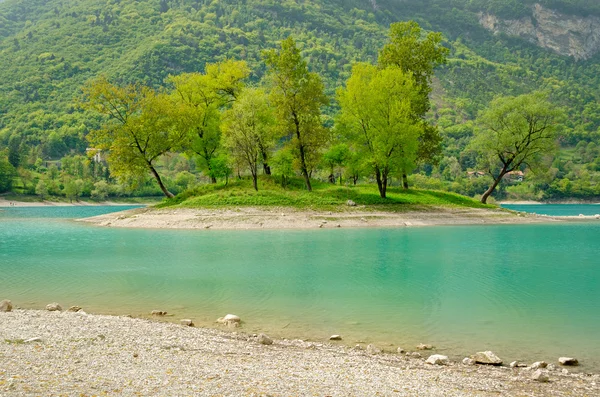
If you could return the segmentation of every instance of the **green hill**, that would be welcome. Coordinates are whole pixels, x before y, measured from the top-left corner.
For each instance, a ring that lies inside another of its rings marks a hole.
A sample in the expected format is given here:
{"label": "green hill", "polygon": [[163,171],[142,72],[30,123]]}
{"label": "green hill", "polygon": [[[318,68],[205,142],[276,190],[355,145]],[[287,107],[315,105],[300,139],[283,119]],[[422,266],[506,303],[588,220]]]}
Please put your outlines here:
{"label": "green hill", "polygon": [[[123,83],[138,82],[156,87],[164,85],[167,75],[203,70],[204,64],[230,58],[247,60],[253,72],[251,79],[258,82],[266,70],[260,54],[291,34],[296,39],[311,69],[324,77],[328,94],[332,96],[348,77],[353,61],[375,61],[391,22],[414,19],[426,29],[444,32],[451,54],[448,64],[437,72],[430,116],[439,126],[444,137],[444,157],[439,167],[424,166],[412,181],[426,185],[441,183],[439,187],[470,194],[478,188],[467,189],[465,172],[474,166],[471,154],[464,150],[473,132],[472,119],[497,95],[519,94],[538,89],[548,90],[554,102],[567,108],[569,114],[561,131],[561,142],[566,154],[556,157],[550,177],[528,179],[525,184],[502,188],[498,194],[532,198],[591,197],[600,196],[600,165],[597,148],[600,123],[600,55],[588,48],[584,59],[560,54],[563,49],[544,48],[530,40],[488,30],[479,23],[482,15],[491,15],[500,21],[532,18],[534,3],[550,9],[566,20],[580,16],[591,18],[600,15],[600,6],[584,0],[548,0],[518,2],[513,0],[475,1],[326,0],[308,1],[242,0],[151,0],[142,2],[130,0],[0,0],[0,154],[18,153],[22,170],[15,185],[31,192],[40,173],[48,172],[52,161],[85,153],[87,133],[98,126],[98,120],[83,113],[77,106],[81,86],[91,78],[103,73],[112,81]],[[327,113],[333,115],[337,109],[334,102]]]}

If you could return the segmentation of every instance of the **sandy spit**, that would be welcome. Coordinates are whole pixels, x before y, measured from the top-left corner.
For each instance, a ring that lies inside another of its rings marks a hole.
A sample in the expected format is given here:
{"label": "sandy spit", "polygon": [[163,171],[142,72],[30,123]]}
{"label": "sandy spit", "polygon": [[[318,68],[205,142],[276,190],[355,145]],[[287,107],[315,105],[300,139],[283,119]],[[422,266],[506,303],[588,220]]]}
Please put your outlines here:
{"label": "sandy spit", "polygon": [[142,208],[103,215],[80,220],[102,226],[134,228],[187,229],[307,229],[330,228],[383,227],[399,227],[445,225],[510,224],[575,221],[600,221],[595,217],[555,217],[521,214],[501,209],[437,208],[425,211],[393,212],[370,211],[364,207],[349,208],[339,212],[330,212],[284,208],[264,208],[243,207],[231,209],[200,209],[172,208],[166,209]]}
{"label": "sandy spit", "polygon": [[428,365],[423,360],[396,353],[369,354],[364,350],[326,343],[317,343],[298,340],[274,340],[273,345],[261,345],[253,335],[245,334],[242,328],[237,332],[189,327],[176,324],[124,317],[29,310],[17,310],[0,314],[0,396],[78,396],[85,395],[134,396],[369,396],[600,396],[600,376],[588,374],[564,374],[560,368],[547,371],[550,383],[541,383],[531,380],[533,370],[502,367],[469,366],[458,363],[442,366]]}

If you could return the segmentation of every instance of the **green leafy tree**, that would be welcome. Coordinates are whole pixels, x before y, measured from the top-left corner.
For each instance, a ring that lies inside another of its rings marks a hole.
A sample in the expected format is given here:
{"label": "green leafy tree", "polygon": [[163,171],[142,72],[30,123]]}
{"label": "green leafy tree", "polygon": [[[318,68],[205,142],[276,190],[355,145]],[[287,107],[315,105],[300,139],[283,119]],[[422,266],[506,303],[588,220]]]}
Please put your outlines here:
{"label": "green leafy tree", "polygon": [[277,111],[277,118],[280,125],[291,138],[291,144],[298,168],[304,178],[307,190],[312,191],[310,177],[313,167],[317,164],[320,152],[328,140],[328,130],[322,125],[321,114],[321,108],[328,104],[328,99],[324,92],[324,85],[319,75],[308,70],[307,62],[303,59],[297,46],[291,36],[281,42],[281,48],[277,50],[272,50],[265,53],[265,61],[269,69],[267,78],[271,91],[271,100]]}
{"label": "green leafy tree", "polygon": [[339,119],[340,130],[346,132],[348,140],[354,142],[374,174],[381,198],[385,198],[390,174],[413,168],[416,159],[419,135],[421,131],[419,125],[415,124],[411,116],[412,102],[418,96],[411,76],[395,66],[379,69],[373,65],[361,63],[355,65],[345,88],[338,90],[338,98],[341,108]]}
{"label": "green leafy tree", "polygon": [[[430,32],[425,36],[418,23],[413,21],[393,23],[390,27],[389,41],[379,53],[378,63],[382,68],[393,64],[406,73],[410,73],[414,79],[415,87],[419,94],[411,103],[412,116],[416,122],[423,123],[422,132],[419,137],[418,160],[422,162],[429,161],[434,161],[436,156],[441,152],[441,145],[442,139],[437,129],[426,122],[424,118],[430,107],[429,96],[432,90],[431,85],[435,67],[445,64],[449,49],[442,45],[442,34],[438,32]],[[403,173],[403,181],[405,188],[408,188],[406,169]]]}
{"label": "green leafy tree", "polygon": [[534,170],[557,149],[557,139],[556,126],[561,114],[560,110],[549,102],[545,94],[537,92],[516,97],[499,97],[491,102],[488,109],[481,113],[477,120],[479,127],[472,142],[472,146],[479,154],[479,166],[483,169],[493,178],[493,182],[481,198],[481,202],[485,203],[506,174],[524,167],[528,167]]}
{"label": "green leafy tree", "polygon": [[[208,175],[215,175],[211,168],[214,158],[218,156],[221,145],[221,111],[232,103],[239,94],[244,86],[243,80],[249,76],[249,70],[246,63],[242,61],[227,60],[219,63],[206,65],[206,73],[186,73],[170,77],[169,81],[174,85],[173,97],[186,109],[184,115],[186,124],[189,126],[190,140],[189,150],[200,157],[199,165]],[[212,182],[216,184],[216,179],[211,176]]]}
{"label": "green leafy tree", "polygon": [[335,184],[337,179],[336,174],[337,172],[340,176],[340,186],[342,183],[342,169],[350,158],[351,154],[347,144],[343,143],[339,143],[330,147],[323,155],[323,162],[325,166],[326,166],[330,173],[328,177],[330,183]]}
{"label": "green leafy tree", "polygon": [[119,87],[110,83],[103,77],[85,87],[86,100],[84,106],[105,116],[107,119],[102,128],[91,132],[88,137],[93,147],[108,151],[108,161],[113,175],[122,180],[138,178],[150,172],[158,184],[162,192],[168,197],[173,197],[172,193],[167,189],[158,172],[156,164],[160,157],[169,152],[180,148],[187,143],[189,137],[181,107],[177,107],[169,96],[156,92],[150,88],[133,85]]}
{"label": "green leafy tree", "polygon": [[101,201],[106,200],[110,193],[110,186],[106,181],[102,180],[101,180],[94,183],[94,188],[91,192],[91,198]]}
{"label": "green leafy tree", "polygon": [[265,92],[259,89],[246,89],[238,98],[230,110],[226,112],[224,126],[225,144],[229,149],[233,157],[248,167],[252,176],[254,189],[258,190],[257,178],[258,174],[258,165],[262,162],[266,165],[276,141],[274,125],[275,121],[273,112]]}
{"label": "green leafy tree", "polygon": [[6,192],[11,190],[14,176],[16,175],[15,167],[10,163],[7,159],[0,157],[0,193]]}
{"label": "green leafy tree", "polygon": [[48,187],[44,180],[40,179],[37,184],[35,188],[35,194],[39,196],[43,200],[48,194]]}
{"label": "green leafy tree", "polygon": [[281,185],[284,189],[288,184],[290,179],[294,174],[294,157],[291,152],[290,148],[283,148],[275,153],[272,159],[272,162],[275,174],[281,175]]}

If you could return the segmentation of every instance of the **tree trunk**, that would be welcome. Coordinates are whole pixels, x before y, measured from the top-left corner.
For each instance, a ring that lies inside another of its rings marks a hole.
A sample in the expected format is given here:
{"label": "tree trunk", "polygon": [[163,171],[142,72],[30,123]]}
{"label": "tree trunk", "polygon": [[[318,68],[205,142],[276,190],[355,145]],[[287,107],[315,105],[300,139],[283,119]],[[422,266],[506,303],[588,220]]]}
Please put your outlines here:
{"label": "tree trunk", "polygon": [[407,174],[404,172],[403,171],[402,178],[403,188],[405,189],[409,189],[408,179],[407,178]]}
{"label": "tree trunk", "polygon": [[263,171],[265,175],[271,175],[271,170],[270,166],[266,163],[263,163]]}
{"label": "tree trunk", "polygon": [[386,187],[384,183],[384,181],[382,181],[382,175],[380,170],[379,167],[375,167],[375,174],[378,188],[380,195],[381,198],[386,198]]}
{"label": "tree trunk", "polygon": [[304,176],[306,188],[310,192],[312,191],[312,187],[310,181],[310,176],[306,165],[305,156],[304,146],[302,143],[301,139],[300,126],[299,121],[294,114],[294,121],[296,129],[296,136],[298,140],[298,145],[300,154],[301,170],[303,176]]}
{"label": "tree trunk", "polygon": [[487,204],[487,200],[491,195],[502,179],[507,172],[505,168],[503,168],[498,177],[494,179],[493,183],[482,196],[480,201],[484,204]]}
{"label": "tree trunk", "polygon": [[160,188],[167,198],[173,198],[174,196],[165,186],[162,181],[158,173],[152,164],[149,163],[148,165],[154,177],[158,183]]}

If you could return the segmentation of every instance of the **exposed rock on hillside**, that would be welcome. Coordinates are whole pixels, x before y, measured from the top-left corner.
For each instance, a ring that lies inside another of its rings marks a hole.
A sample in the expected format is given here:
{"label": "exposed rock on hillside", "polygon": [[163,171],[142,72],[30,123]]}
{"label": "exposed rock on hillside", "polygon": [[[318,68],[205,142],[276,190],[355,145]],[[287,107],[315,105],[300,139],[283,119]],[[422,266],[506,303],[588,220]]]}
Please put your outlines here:
{"label": "exposed rock on hillside", "polygon": [[479,15],[481,25],[495,34],[503,33],[512,36],[520,37],[541,47],[549,49],[561,55],[570,56],[578,60],[589,59],[600,51],[600,18],[593,16],[584,17],[564,14],[544,7],[539,4],[534,4],[532,15],[516,20],[504,20],[494,15],[483,13]]}

